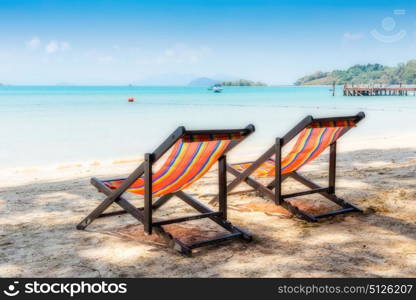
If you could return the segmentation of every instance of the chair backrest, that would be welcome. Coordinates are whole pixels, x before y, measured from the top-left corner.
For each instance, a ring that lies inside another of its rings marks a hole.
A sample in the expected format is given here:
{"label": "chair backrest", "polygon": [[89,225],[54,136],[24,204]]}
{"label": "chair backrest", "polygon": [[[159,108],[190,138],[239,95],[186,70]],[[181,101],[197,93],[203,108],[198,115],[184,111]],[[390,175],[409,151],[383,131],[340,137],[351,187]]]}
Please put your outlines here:
{"label": "chair backrest", "polygon": [[[220,133],[211,133],[192,131],[185,132],[175,143],[172,147],[165,161],[157,171],[152,176],[152,192],[154,196],[159,196],[176,192],[186,188],[205,175],[221,156],[230,150],[231,146],[236,144],[243,139],[253,131],[255,127],[250,127],[249,131],[245,130]],[[139,194],[144,194],[144,182],[143,178],[139,178],[127,191],[134,193]],[[110,182],[110,188],[116,188],[123,182],[121,180]]]}
{"label": "chair backrest", "polygon": [[158,171],[153,174],[153,184],[152,189],[155,196],[172,193],[186,188],[196,181],[208,172],[213,165],[224,153],[231,141],[227,139],[210,139],[205,136],[194,137],[187,136],[177,141],[167,159]]}
{"label": "chair backrest", "polygon": [[321,153],[351,128],[356,126],[356,122],[353,120],[327,121],[318,121],[320,120],[312,122],[303,129],[298,136],[297,140],[291,150],[282,160],[282,174],[290,173],[297,170],[301,167],[317,158]]}
{"label": "chair backrest", "polygon": [[[350,116],[314,119],[312,116],[307,116],[288,132],[281,140],[281,147],[288,144],[294,139],[297,139],[291,150],[281,161],[281,173],[285,174],[293,172],[315,159],[327,148],[349,130],[365,117],[365,113],[361,112],[354,116]],[[276,152],[275,144],[260,157],[262,161],[259,166],[256,160],[258,167],[252,173],[258,177],[275,177],[275,161],[273,158]],[[248,162],[233,165],[238,171],[243,172],[252,166],[253,162]]]}

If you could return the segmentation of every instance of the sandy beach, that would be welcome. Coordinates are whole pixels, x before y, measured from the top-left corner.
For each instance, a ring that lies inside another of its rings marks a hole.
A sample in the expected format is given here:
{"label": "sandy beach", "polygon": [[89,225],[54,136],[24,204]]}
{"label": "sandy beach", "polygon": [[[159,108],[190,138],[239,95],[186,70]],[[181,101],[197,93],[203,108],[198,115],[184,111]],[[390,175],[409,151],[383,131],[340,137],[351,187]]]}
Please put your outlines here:
{"label": "sandy beach", "polygon": [[[0,277],[230,277],[416,277],[416,144],[407,137],[403,136],[394,140],[378,140],[355,142],[349,138],[340,143],[338,161],[337,194],[363,209],[364,213],[352,213],[311,224],[298,219],[255,193],[229,196],[229,219],[235,224],[252,233],[255,239],[250,243],[235,241],[198,249],[192,258],[183,257],[169,248],[156,236],[144,236],[141,225],[128,215],[97,220],[85,231],[77,231],[74,226],[104,198],[89,183],[89,178],[127,175],[138,163],[138,159],[121,159],[106,163],[98,161],[47,167],[3,170],[0,174]],[[216,235],[219,230],[205,219],[171,226],[166,229],[186,240],[190,236],[197,238]],[[206,176],[186,191],[207,204],[216,192],[216,170],[212,169]],[[320,212],[335,207],[321,197],[309,195],[297,198],[295,204],[310,212]],[[303,174],[325,185],[327,170],[327,154],[306,169]],[[155,218],[190,214],[193,210],[178,200],[172,200],[156,214]],[[298,191],[302,186],[288,180],[284,186],[285,192]],[[232,161],[239,161],[240,157],[232,156]],[[140,205],[140,200],[135,200],[135,204]],[[247,189],[243,184],[239,189]]]}

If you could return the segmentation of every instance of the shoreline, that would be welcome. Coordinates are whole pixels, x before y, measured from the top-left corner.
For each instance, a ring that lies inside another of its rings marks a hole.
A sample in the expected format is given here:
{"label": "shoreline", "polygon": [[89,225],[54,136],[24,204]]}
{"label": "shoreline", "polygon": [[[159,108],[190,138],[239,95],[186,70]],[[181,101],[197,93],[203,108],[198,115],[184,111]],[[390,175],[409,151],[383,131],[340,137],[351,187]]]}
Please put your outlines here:
{"label": "shoreline", "polygon": [[[143,161],[143,155],[130,156],[101,160],[100,159],[57,163],[53,164],[41,164],[30,166],[25,166],[10,168],[3,168],[0,172],[0,187],[5,186],[12,186],[27,183],[33,183],[38,181],[66,179],[72,178],[94,176],[94,174],[101,174],[107,176],[112,176],[112,174],[118,174],[127,173],[132,170]],[[416,150],[416,137],[409,135],[402,134],[394,136],[365,138],[350,137],[338,143],[338,151],[340,154],[357,151],[373,151],[395,149],[403,149]],[[266,150],[270,147],[271,144],[262,143],[256,145],[242,146],[229,154],[229,161],[235,163],[246,161],[254,160]],[[289,145],[286,150],[291,149]],[[368,164],[373,163],[369,160]]]}

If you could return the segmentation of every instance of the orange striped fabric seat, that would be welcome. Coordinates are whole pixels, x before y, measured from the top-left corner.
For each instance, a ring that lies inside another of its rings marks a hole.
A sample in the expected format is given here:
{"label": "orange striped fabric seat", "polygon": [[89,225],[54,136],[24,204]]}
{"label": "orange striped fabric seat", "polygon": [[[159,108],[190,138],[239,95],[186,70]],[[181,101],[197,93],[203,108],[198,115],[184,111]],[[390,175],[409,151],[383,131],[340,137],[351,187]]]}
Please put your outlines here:
{"label": "orange striped fabric seat", "polygon": [[[231,140],[239,137],[227,136],[211,136],[199,135],[201,136],[185,137],[176,142],[166,160],[160,168],[152,175],[152,190],[153,196],[160,196],[178,191],[186,188],[196,181],[209,171],[209,170],[225,151]],[[137,180],[128,190],[128,192],[139,194],[144,194],[144,177]],[[116,189],[122,184],[123,180],[105,181],[104,183],[111,189]]]}
{"label": "orange striped fabric seat", "polygon": [[[285,174],[293,172],[299,169],[319,156],[326,148],[340,137],[344,131],[351,127],[355,127],[355,123],[348,121],[343,121],[339,122],[313,122],[308,127],[301,131],[295,144],[291,150],[282,160],[282,165],[281,173]],[[269,159],[260,166],[253,174],[258,177],[271,177],[275,175],[275,162],[273,159]],[[232,166],[241,172],[251,166],[251,163],[243,163],[241,164],[235,164]]]}

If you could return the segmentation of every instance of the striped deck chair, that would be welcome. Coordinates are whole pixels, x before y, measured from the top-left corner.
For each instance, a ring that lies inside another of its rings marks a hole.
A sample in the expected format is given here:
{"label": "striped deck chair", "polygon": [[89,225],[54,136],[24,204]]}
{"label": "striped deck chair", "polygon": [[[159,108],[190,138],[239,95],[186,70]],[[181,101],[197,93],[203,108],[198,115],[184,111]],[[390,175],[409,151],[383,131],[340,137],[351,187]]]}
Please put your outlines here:
{"label": "striped deck chair", "polygon": [[[336,141],[366,116],[361,112],[354,116],[326,118],[315,119],[311,116],[306,117],[282,138],[277,138],[275,144],[258,159],[256,161],[231,165],[227,164],[227,170],[236,177],[227,187],[229,193],[242,182],[246,183],[266,197],[289,210],[297,216],[311,222],[315,222],[319,219],[349,212],[362,210],[336,196],[335,191],[336,161]],[[316,215],[311,215],[293,205],[285,199],[311,194],[318,193],[342,207],[342,209]],[[297,172],[303,166],[310,163],[320,155],[328,146],[330,150],[329,159],[329,182],[328,187],[322,187]],[[309,188],[309,190],[290,194],[282,194],[282,182],[290,177],[301,183]],[[282,148],[297,137],[297,139],[291,151],[282,159]],[[263,185],[250,175],[257,177],[273,177],[273,179],[267,186]],[[218,199],[214,198],[210,203],[214,203]]]}
{"label": "striped deck chair", "polygon": [[[181,126],[169,136],[153,153],[145,154],[145,161],[127,178],[103,180],[92,178],[91,182],[98,190],[107,196],[98,207],[77,225],[77,229],[83,230],[97,218],[128,213],[144,225],[144,231],[148,234],[157,233],[167,240],[170,246],[185,255],[191,255],[192,249],[203,246],[235,238],[240,238],[244,240],[251,240],[251,235],[227,221],[227,209],[226,154],[255,130],[252,124],[243,129],[219,130],[208,130],[190,131]],[[182,242],[163,229],[163,225],[188,221],[202,218],[208,218],[227,230],[229,234],[211,239],[188,244]],[[219,210],[215,212],[183,191],[204,175],[218,161],[219,173]],[[152,217],[152,212],[159,208],[174,196],[177,197],[198,211],[199,214],[171,219],[154,221]],[[144,196],[144,206],[138,209],[122,196],[126,192],[137,194]],[[152,166],[165,155],[166,160],[159,169],[153,173]],[[103,213],[113,203],[118,204],[123,210]],[[152,198],[158,198],[155,202]]]}

